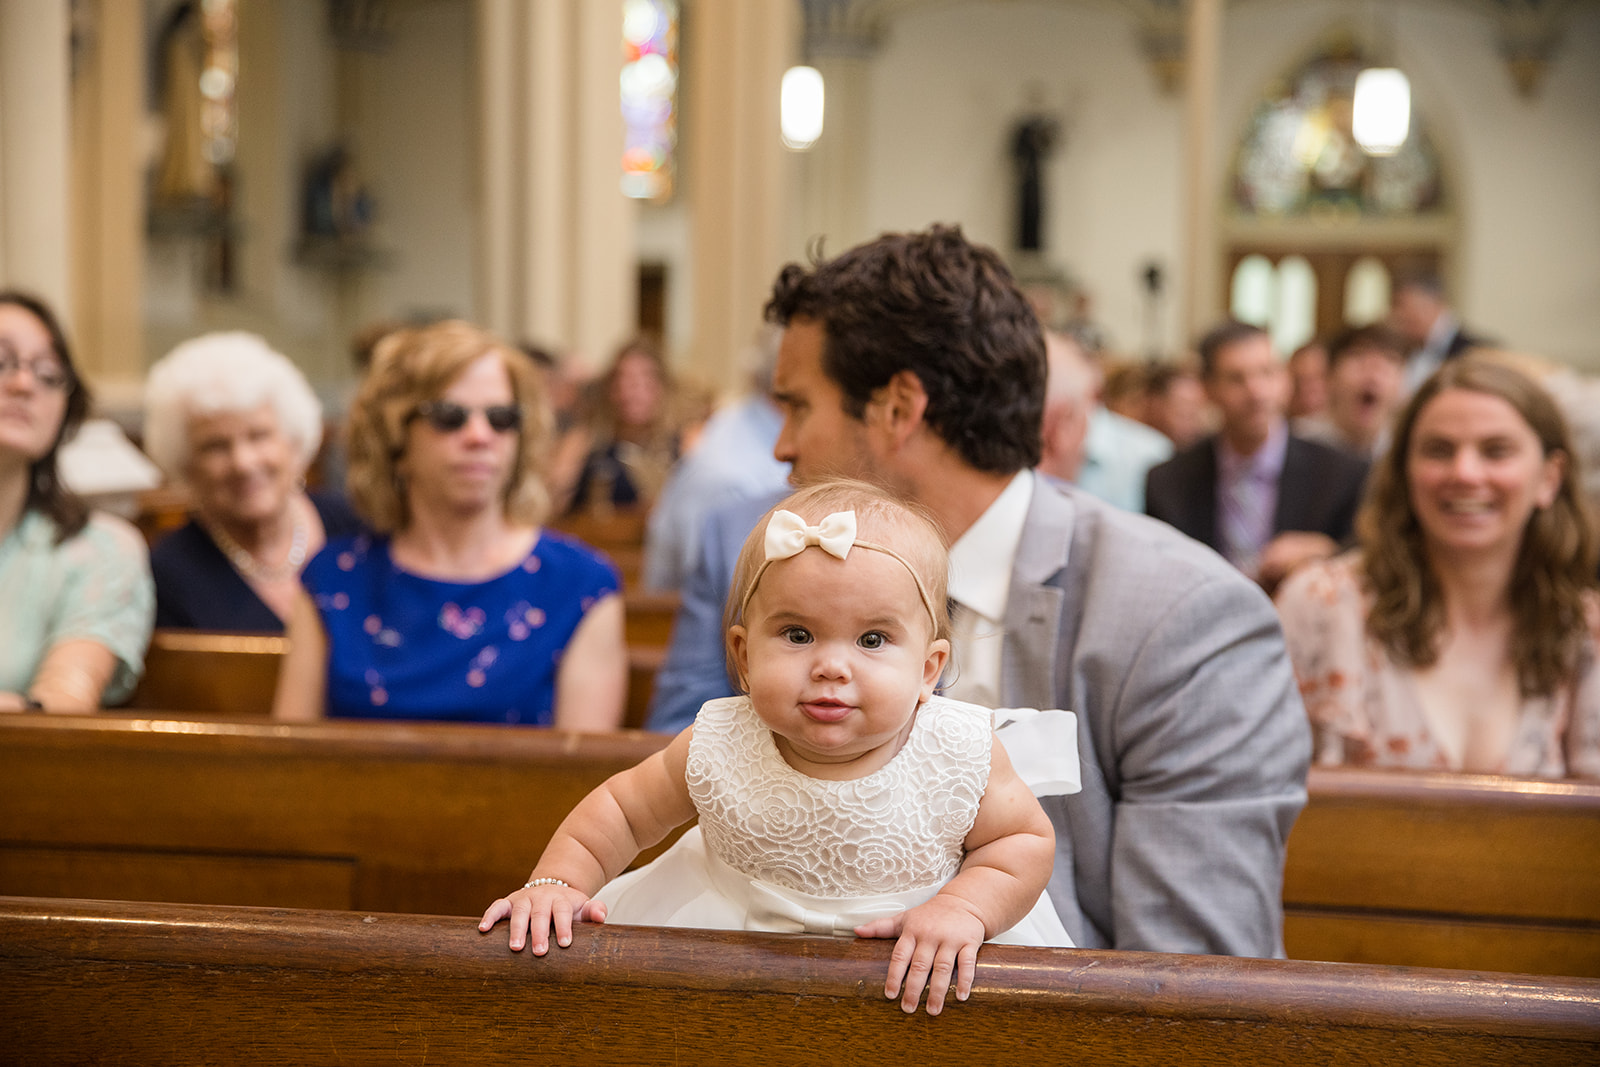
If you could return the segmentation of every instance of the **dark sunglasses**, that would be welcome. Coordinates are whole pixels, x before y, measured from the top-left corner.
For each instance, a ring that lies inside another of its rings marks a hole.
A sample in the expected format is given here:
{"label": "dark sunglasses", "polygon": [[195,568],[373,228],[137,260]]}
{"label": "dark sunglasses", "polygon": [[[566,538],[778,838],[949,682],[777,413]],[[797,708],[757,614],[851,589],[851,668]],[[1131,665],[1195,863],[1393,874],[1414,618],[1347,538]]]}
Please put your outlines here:
{"label": "dark sunglasses", "polygon": [[453,402],[440,400],[421,403],[412,416],[425,419],[431,427],[442,433],[452,433],[462,429],[473,411],[482,411],[491,429],[498,433],[516,432],[522,428],[523,416],[521,408],[515,404],[495,405],[479,408],[470,408]]}

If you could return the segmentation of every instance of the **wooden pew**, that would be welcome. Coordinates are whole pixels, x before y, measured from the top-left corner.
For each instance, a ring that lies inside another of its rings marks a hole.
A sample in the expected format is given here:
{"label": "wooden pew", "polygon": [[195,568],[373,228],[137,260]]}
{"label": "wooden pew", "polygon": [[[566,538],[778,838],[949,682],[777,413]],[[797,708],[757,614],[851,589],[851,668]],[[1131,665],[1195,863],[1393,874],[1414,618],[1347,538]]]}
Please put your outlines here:
{"label": "wooden pew", "polygon": [[1312,771],[1309,783],[1310,801],[1290,836],[1284,886],[1286,948],[1292,958],[1321,960],[1402,963],[1600,977],[1600,784],[1469,775],[1403,773],[1341,769]]}
{"label": "wooden pew", "polygon": [[186,720],[103,714],[94,717],[0,715],[0,893],[456,914],[478,914],[497,896],[519,886],[562,817],[595,785],[664,746],[668,737],[641,733],[586,735],[514,727],[336,722],[297,725],[225,720]]}
{"label": "wooden pew", "polygon": [[[524,876],[556,824],[590,787],[666,743],[655,735],[578,736],[510,728],[366,723],[278,724],[109,715],[90,717],[0,716],[0,894],[106,897],[469,914]],[[1311,778],[1311,801],[1291,837],[1285,882],[1286,944],[1294,958],[1600,976],[1600,787],[1575,783],[1317,770]]]}
{"label": "wooden pew", "polygon": [[1287,1063],[1592,1064],[1600,1060],[1600,982],[1349,965],[989,946],[980,954],[973,997],[936,1017],[906,1016],[881,994],[891,942],[602,926],[579,927],[572,946],[542,959],[507,951],[503,926],[484,936],[465,918],[0,898],[0,1044],[16,1061],[130,1063],[500,1063],[769,1065],[872,1062],[933,1065],[1103,1063],[1282,1064]]}
{"label": "wooden pew", "polygon": [[128,706],[135,708],[262,717],[270,716],[280,667],[288,643],[285,637],[272,635],[156,629],[147,650],[144,674]]}
{"label": "wooden pew", "polygon": [[[147,651],[144,675],[127,706],[131,708],[214,715],[269,716],[287,638],[271,635],[162,629],[155,631]],[[628,687],[623,726],[641,729],[647,716],[655,674],[663,660],[678,602],[675,596],[627,594],[625,622],[629,666]]]}

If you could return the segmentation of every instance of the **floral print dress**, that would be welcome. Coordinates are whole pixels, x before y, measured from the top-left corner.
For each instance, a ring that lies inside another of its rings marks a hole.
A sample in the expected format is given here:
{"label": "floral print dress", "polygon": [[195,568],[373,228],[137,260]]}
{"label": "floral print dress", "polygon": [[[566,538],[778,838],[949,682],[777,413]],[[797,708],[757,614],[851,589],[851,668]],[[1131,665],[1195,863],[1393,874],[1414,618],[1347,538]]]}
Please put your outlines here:
{"label": "floral print dress", "polygon": [[[1397,664],[1365,628],[1370,601],[1362,587],[1359,554],[1354,552],[1298,570],[1278,592],[1277,603],[1287,645],[1314,734],[1314,763],[1323,766],[1347,765],[1445,771],[1460,771],[1429,728],[1410,668]],[[1596,635],[1591,632],[1575,684],[1550,695],[1524,700],[1514,738],[1499,774],[1537,777],[1600,777],[1600,670],[1596,669]]]}

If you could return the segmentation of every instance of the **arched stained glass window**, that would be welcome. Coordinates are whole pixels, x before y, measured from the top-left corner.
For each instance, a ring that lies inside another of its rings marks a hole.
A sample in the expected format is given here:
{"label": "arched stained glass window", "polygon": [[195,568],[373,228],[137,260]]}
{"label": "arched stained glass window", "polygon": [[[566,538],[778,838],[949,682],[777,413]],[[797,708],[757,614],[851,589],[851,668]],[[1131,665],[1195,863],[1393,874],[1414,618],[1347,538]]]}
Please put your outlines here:
{"label": "arched stained glass window", "polygon": [[1344,298],[1344,321],[1353,326],[1363,326],[1382,320],[1388,312],[1391,295],[1391,275],[1385,264],[1375,256],[1363,256],[1354,264],[1346,278]]}
{"label": "arched stained glass window", "polygon": [[625,196],[662,202],[673,194],[678,105],[678,48],[679,6],[676,0],[623,0],[623,67],[620,79],[621,107],[625,128],[621,186]]}
{"label": "arched stained glass window", "polygon": [[1343,41],[1321,51],[1259,103],[1248,124],[1235,160],[1231,192],[1234,209],[1245,215],[1273,217],[1339,215],[1378,217],[1414,216],[1440,210],[1443,200],[1437,155],[1423,121],[1413,112],[1408,138],[1396,153],[1386,156],[1370,156],[1355,142],[1351,127],[1354,87],[1357,75],[1368,64],[1352,44]]}

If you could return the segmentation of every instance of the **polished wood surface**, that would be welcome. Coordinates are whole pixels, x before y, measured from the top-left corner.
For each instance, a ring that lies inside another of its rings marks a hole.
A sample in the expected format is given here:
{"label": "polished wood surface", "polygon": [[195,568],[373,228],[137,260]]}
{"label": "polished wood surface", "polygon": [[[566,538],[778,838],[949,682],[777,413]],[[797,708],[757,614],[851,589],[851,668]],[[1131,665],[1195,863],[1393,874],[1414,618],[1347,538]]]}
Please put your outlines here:
{"label": "polished wood surface", "polygon": [[[285,637],[259,634],[156,629],[146,654],[144,674],[127,708],[264,718],[271,714],[278,675],[288,643]],[[623,724],[626,728],[641,728],[646,720],[656,672],[664,659],[678,605],[676,594],[625,594],[625,633],[628,661],[628,687]]]}
{"label": "polished wood surface", "polygon": [[1387,962],[1600,976],[1600,784],[1490,776],[1319,769],[1312,772],[1308,785],[1311,799],[1290,836],[1284,888],[1286,948],[1292,957],[1336,961]]}
{"label": "polished wood surface", "polygon": [[[560,820],[592,786],[666,744],[664,735],[577,735],[508,727],[345,722],[296,725],[125,712],[82,717],[0,716],[0,893],[473,914],[524,876]],[[1290,839],[1284,894],[1286,949],[1299,959],[1438,966],[1600,977],[1600,785],[1533,780],[1338,770],[1312,772],[1309,803]]]}
{"label": "polished wood surface", "polygon": [[972,996],[935,1018],[905,1015],[881,994],[891,942],[642,928],[581,926],[571,947],[541,959],[507,951],[503,927],[481,936],[468,918],[2,898],[0,913],[0,1047],[21,1062],[189,1063],[700,1063],[781,1065],[822,1063],[1009,1064],[1590,1064],[1600,1061],[1600,981],[1207,957],[985,946]]}
{"label": "polished wood surface", "polygon": [[104,714],[96,716],[0,716],[0,893],[478,915],[492,899],[520,885],[560,820],[592,787],[664,746],[668,737],[636,732],[590,735],[513,727],[352,722],[297,724]]}
{"label": "polished wood surface", "polygon": [[145,670],[129,706],[135,708],[262,717],[270,716],[279,670],[288,646],[286,637],[272,635],[161,629],[155,631],[146,653]]}

